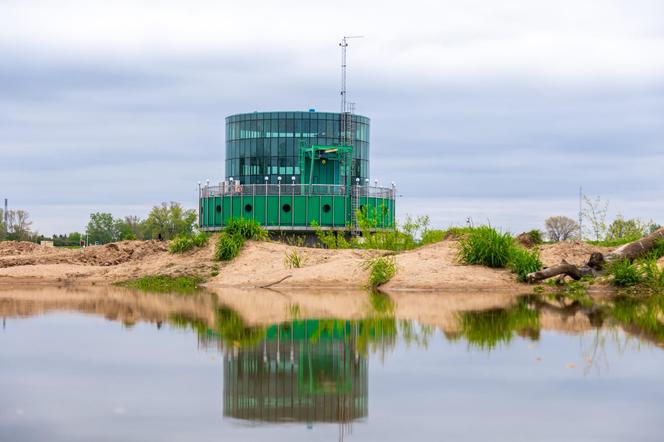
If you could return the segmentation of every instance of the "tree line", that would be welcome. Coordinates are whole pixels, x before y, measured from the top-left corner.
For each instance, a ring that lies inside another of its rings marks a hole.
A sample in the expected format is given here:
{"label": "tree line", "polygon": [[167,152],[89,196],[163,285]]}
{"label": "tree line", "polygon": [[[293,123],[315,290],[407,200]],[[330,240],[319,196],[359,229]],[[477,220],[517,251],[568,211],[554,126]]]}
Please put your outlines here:
{"label": "tree line", "polygon": [[83,242],[89,244],[104,244],[124,240],[143,240],[158,239],[169,240],[178,235],[189,235],[196,229],[197,215],[195,210],[185,209],[177,202],[163,203],[152,208],[146,219],[134,215],[116,218],[110,213],[104,212],[96,212],[91,214],[84,232],[73,232],[66,234],[55,234],[51,237],[47,237],[31,230],[32,222],[28,213],[24,210],[8,211],[7,224],[4,223],[4,213],[0,208],[0,240],[34,241],[52,240],[55,246],[78,246]]}

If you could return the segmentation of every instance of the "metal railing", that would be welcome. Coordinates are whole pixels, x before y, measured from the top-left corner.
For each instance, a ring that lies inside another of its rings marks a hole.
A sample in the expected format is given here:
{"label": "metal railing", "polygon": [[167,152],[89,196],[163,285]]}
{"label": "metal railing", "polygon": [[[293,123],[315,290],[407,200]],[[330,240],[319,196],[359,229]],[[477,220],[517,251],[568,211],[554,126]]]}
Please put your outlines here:
{"label": "metal railing", "polygon": [[314,184],[242,184],[235,181],[233,182],[223,182],[218,185],[205,185],[200,188],[200,196],[203,198],[221,196],[251,196],[280,195],[285,196],[289,195],[302,196],[342,196],[350,193],[353,197],[360,197],[364,198],[369,197],[376,198],[395,199],[396,187],[381,187],[366,185],[353,185],[349,187],[344,185]]}

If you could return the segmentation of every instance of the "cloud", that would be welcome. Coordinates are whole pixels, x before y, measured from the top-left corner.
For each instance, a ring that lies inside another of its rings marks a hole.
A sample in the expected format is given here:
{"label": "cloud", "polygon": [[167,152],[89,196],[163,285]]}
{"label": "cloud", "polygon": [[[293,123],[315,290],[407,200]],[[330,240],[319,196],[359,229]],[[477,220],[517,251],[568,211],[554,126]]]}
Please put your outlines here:
{"label": "cloud", "polygon": [[[0,8],[0,196],[32,212],[36,227],[46,233],[82,229],[90,212],[108,208],[119,216],[135,209],[140,216],[162,200],[179,200],[193,207],[196,181],[223,178],[224,116],[257,110],[304,109],[338,110],[339,39],[342,32],[365,34],[365,39],[351,42],[349,80],[351,99],[358,102],[358,111],[371,117],[372,176],[384,182],[395,180],[404,196],[403,212],[419,208],[407,201],[435,201],[445,206],[430,206],[434,223],[448,224],[451,213],[483,219],[486,200],[515,208],[500,213],[506,227],[527,228],[563,201],[574,201],[579,185],[613,200],[611,205],[635,216],[664,218],[658,200],[664,189],[661,182],[664,99],[664,31],[664,5],[658,1],[532,2],[447,1],[310,3],[297,1],[199,2],[139,1],[96,2],[4,1]],[[538,216],[522,217],[516,210],[531,211],[536,203]]]}

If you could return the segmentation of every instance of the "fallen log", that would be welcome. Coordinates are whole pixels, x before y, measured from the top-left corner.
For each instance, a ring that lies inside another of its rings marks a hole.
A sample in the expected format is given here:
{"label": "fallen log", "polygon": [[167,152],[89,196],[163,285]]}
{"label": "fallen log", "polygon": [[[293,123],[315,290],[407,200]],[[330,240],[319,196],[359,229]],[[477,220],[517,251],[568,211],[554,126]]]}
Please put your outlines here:
{"label": "fallen log", "polygon": [[578,267],[563,260],[559,265],[546,268],[542,270],[528,274],[527,279],[528,282],[532,283],[544,280],[559,275],[565,275],[570,277],[575,280],[579,280],[584,276],[590,276],[594,277],[596,275],[596,271],[592,267],[586,266]]}
{"label": "fallen log", "polygon": [[528,274],[526,280],[531,283],[538,282],[555,276],[564,275],[568,276],[575,280],[579,280],[584,276],[588,276],[595,277],[604,270],[605,264],[626,259],[632,261],[648,254],[657,244],[658,240],[664,240],[664,228],[660,228],[651,234],[638,240],[619,247],[606,255],[599,253],[592,253],[586,265],[579,267],[568,263],[564,260],[557,266],[549,267],[539,271]]}

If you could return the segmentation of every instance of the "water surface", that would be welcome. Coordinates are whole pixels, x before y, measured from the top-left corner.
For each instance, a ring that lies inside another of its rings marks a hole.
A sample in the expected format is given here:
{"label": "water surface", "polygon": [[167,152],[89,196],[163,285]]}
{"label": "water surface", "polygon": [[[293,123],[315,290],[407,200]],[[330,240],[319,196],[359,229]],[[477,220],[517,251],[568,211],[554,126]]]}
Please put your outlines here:
{"label": "water surface", "polygon": [[[576,305],[559,305],[531,298],[471,294],[411,295],[352,294],[347,305],[334,305],[322,312],[348,310],[347,317],[312,317],[312,294],[249,293],[236,302],[241,294],[153,295],[113,289],[0,289],[0,420],[0,441],[122,441],[317,440],[592,441],[661,441],[664,424],[664,356],[660,329],[641,320],[605,316],[597,319]],[[252,312],[243,302],[261,298],[261,312]],[[346,298],[317,294],[318,302]]]}

